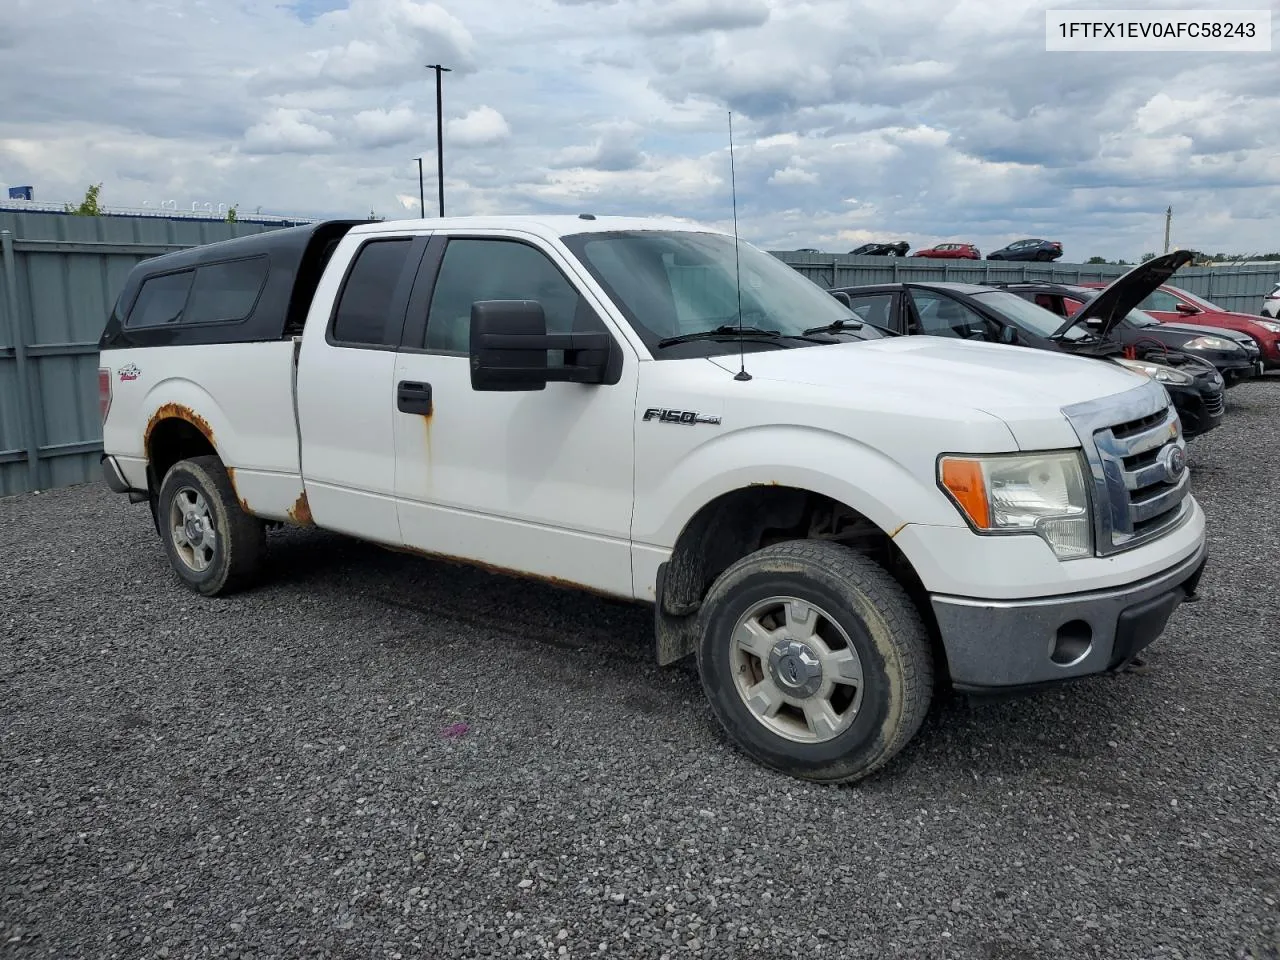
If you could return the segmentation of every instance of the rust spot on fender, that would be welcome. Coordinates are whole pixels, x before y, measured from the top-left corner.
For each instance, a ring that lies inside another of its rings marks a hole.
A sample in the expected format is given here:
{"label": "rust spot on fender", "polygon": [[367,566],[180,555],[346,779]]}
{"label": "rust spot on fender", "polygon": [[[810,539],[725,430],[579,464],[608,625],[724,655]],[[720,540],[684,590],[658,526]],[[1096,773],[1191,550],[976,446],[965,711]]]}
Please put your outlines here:
{"label": "rust spot on fender", "polygon": [[150,436],[159,423],[167,419],[179,419],[191,424],[216,448],[217,444],[211,427],[204,418],[184,404],[174,403],[167,403],[162,405],[153,413],[146,426],[144,433],[144,445],[149,447]]}
{"label": "rust spot on fender", "polygon": [[246,513],[253,513],[246,500],[239,494],[235,478],[236,472],[234,467],[225,467],[226,472],[233,488],[233,492],[242,510]]}
{"label": "rust spot on fender", "polygon": [[901,524],[894,530],[889,534],[890,539],[894,539],[904,528],[908,524],[904,523]]}
{"label": "rust spot on fender", "polygon": [[299,496],[292,507],[286,512],[291,521],[300,526],[312,526],[314,523],[310,509],[305,489]]}

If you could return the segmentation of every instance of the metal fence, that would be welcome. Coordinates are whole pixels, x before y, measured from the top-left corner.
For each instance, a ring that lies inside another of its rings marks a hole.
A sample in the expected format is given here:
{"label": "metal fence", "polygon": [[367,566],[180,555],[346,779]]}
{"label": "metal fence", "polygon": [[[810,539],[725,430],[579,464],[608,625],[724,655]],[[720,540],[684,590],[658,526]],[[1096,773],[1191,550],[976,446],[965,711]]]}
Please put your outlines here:
{"label": "metal fence", "polygon": [[[1065,283],[1106,282],[1124,274],[1131,266],[991,261],[953,261],[925,258],[874,257],[775,251],[774,255],[822,287],[827,288],[902,281],[1013,282],[1028,280],[1044,280]],[[1257,265],[1183,268],[1176,272],[1174,283],[1179,287],[1211,301],[1224,309],[1259,315],[1265,295],[1280,281],[1280,261],[1271,266]]]}
{"label": "metal fence", "polygon": [[[82,217],[56,213],[0,213],[0,496],[98,479],[101,426],[97,391],[98,341],[106,319],[130,269],[143,259],[178,249],[275,229],[263,224],[114,216]],[[1007,281],[1041,279],[1069,282],[1106,281],[1123,273],[1128,267],[1041,263],[1018,264],[775,252],[776,256],[824,288],[899,280]],[[1230,309],[1257,315],[1264,295],[1280,277],[1279,262],[1273,267],[1248,266],[1181,269],[1177,284]]]}
{"label": "metal fence", "polygon": [[182,248],[274,229],[258,224],[182,221],[125,217],[84,217],[45,213],[0,213],[0,496],[98,479],[101,426],[97,388],[98,341],[111,308],[130,269],[143,259]]}

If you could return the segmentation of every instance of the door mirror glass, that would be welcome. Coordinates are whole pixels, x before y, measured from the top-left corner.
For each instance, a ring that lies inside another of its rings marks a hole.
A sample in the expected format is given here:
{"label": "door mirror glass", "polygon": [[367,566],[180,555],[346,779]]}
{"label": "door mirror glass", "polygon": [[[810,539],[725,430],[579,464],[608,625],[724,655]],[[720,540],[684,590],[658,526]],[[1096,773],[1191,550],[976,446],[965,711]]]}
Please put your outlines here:
{"label": "door mirror glass", "polygon": [[999,338],[999,342],[1012,345],[1017,343],[1017,334],[1015,328],[1006,325],[1000,328]]}
{"label": "door mirror glass", "polygon": [[835,299],[847,307],[852,305],[849,295],[842,291],[838,291],[831,294]]}

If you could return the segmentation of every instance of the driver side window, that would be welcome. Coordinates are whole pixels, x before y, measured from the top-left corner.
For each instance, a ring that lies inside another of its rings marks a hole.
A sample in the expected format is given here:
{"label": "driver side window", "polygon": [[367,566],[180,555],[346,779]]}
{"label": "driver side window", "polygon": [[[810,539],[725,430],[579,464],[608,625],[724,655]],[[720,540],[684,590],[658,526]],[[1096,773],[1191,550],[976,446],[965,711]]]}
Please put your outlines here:
{"label": "driver side window", "polygon": [[[470,316],[472,303],[481,300],[537,300],[543,308],[548,334],[563,334],[573,332],[604,331],[604,326],[578,291],[543,252],[528,244],[513,240],[480,238],[449,239],[435,284],[429,309],[424,347],[431,351],[468,353],[470,345]],[[552,351],[550,364],[557,365],[561,351]]]}
{"label": "driver side window", "polygon": [[944,295],[927,291],[911,290],[910,294],[918,319],[911,333],[969,339],[998,340],[998,331],[982,315],[962,304]]}

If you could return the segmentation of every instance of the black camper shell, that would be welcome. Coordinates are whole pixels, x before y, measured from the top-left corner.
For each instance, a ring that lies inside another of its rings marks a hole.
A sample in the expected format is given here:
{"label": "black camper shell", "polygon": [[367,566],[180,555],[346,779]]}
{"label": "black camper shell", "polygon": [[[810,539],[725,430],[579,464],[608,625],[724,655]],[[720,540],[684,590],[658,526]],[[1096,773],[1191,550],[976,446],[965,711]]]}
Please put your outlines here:
{"label": "black camper shell", "polygon": [[366,220],[335,220],[254,234],[162,255],[139,262],[130,273],[99,340],[100,351],[125,348],[275,341],[299,335],[323,270],[339,241],[350,229]]}

